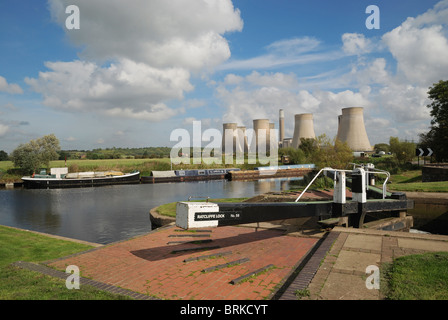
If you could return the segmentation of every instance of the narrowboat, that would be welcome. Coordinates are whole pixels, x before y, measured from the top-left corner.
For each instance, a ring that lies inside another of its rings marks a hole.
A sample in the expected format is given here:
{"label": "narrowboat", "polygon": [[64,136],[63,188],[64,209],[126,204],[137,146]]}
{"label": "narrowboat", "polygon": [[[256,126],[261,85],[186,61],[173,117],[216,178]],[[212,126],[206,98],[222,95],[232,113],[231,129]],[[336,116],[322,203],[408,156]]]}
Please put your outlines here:
{"label": "narrowboat", "polygon": [[90,187],[123,184],[136,184],[140,183],[140,172],[136,171],[129,173],[124,173],[116,171],[100,172],[90,172],[68,173],[68,168],[51,168],[50,174],[46,174],[46,170],[41,171],[40,174],[34,174],[31,176],[22,177],[23,187],[31,189],[56,188]]}

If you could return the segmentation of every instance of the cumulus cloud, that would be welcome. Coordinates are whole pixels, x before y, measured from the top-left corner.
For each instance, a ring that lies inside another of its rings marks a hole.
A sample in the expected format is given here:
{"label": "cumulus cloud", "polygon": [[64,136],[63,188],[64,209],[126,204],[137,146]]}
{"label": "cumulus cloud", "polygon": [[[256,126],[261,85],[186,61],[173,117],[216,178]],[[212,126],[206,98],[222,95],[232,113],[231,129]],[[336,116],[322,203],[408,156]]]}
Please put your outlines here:
{"label": "cumulus cloud", "polygon": [[189,91],[193,88],[189,81],[189,75],[186,70],[173,68],[162,70],[151,67],[145,64],[123,59],[106,67],[101,67],[94,63],[79,60],[71,62],[49,62],[45,64],[49,71],[39,73],[39,78],[26,78],[25,81],[37,92],[42,93],[44,98],[43,104],[49,107],[71,111],[88,112],[92,110],[113,116],[122,116],[156,121],[168,118],[181,111],[171,109],[159,101],[170,99],[182,99],[184,91]]}
{"label": "cumulus cloud", "polygon": [[11,94],[21,94],[23,93],[23,89],[18,85],[16,84],[12,84],[8,83],[6,79],[4,77],[0,76],[0,92],[5,92]]}
{"label": "cumulus cloud", "polygon": [[[230,57],[230,52],[227,41],[223,36],[226,32],[239,31],[243,28],[243,23],[238,10],[234,8],[230,0],[217,1],[201,0],[193,0],[189,1],[177,0],[166,1],[162,0],[133,0],[129,1],[111,0],[80,0],[75,3],[79,7],[81,19],[80,29],[68,32],[67,35],[73,43],[83,48],[81,56],[86,59],[95,59],[104,60],[125,58],[144,63],[159,68],[164,68],[173,66],[196,70],[206,67],[212,67],[224,61]],[[64,28],[67,15],[64,9],[74,1],[66,0],[49,0],[50,10],[54,19]]]}
{"label": "cumulus cloud", "polygon": [[298,74],[252,72],[248,75],[229,74],[216,87],[216,92],[225,110],[223,122],[236,122],[252,128],[252,120],[258,118],[267,118],[274,122],[278,122],[278,109],[285,109],[286,136],[292,136],[294,127],[294,114],[313,112],[316,134],[326,133],[329,137],[334,137],[337,131],[337,118],[342,108],[353,107],[363,107],[367,132],[371,138],[371,143],[388,142],[390,136],[399,136],[405,138],[418,139],[418,134],[427,130],[430,119],[427,92],[430,85],[446,78],[448,43],[448,0],[443,0],[426,12],[416,17],[410,17],[394,29],[384,34],[380,40],[357,33],[346,33],[341,36],[342,44],[340,50],[336,52],[325,51],[325,45],[312,38],[281,40],[266,47],[267,54],[239,61],[229,61],[223,65],[223,69],[260,69],[301,63],[333,60],[339,59],[348,69],[331,70],[313,77],[302,77]]}
{"label": "cumulus cloud", "polygon": [[448,43],[446,26],[448,22],[448,1],[445,0],[440,2],[432,9],[414,18],[410,17],[399,26],[383,36],[383,40],[394,57],[397,62],[397,72],[402,76],[414,83],[426,86],[430,85],[445,77],[448,69],[448,60],[446,57],[448,50]]}
{"label": "cumulus cloud", "polygon": [[160,121],[184,112],[184,107],[174,109],[167,106],[168,101],[183,99],[185,93],[194,90],[190,81],[193,74],[206,73],[230,57],[230,50],[224,34],[228,32],[241,31],[243,24],[239,11],[233,7],[231,0],[216,1],[202,0],[183,1],[179,0],[168,1],[160,0],[149,1],[143,0],[121,1],[116,0],[76,1],[80,14],[80,30],[67,30],[65,26],[67,15],[65,8],[73,3],[67,0],[49,0],[49,7],[52,17],[65,31],[69,41],[80,48],[80,60],[65,62],[49,62],[45,64],[48,70],[40,72],[38,78],[26,78],[26,82],[33,90],[42,94],[44,106],[70,111],[96,112],[113,117],[122,117],[152,121]]}
{"label": "cumulus cloud", "polygon": [[342,35],[343,47],[343,51],[349,54],[355,55],[364,54],[370,52],[372,49],[372,44],[371,40],[367,39],[363,34],[351,33],[346,33]]}
{"label": "cumulus cloud", "polygon": [[367,90],[361,90],[357,92],[346,90],[339,92],[334,92],[323,90],[312,91],[299,89],[297,85],[297,78],[291,74],[251,72],[253,73],[241,78],[236,87],[231,85],[225,79],[216,89],[217,95],[226,109],[223,118],[223,122],[236,122],[251,129],[254,119],[263,118],[269,119],[278,126],[278,115],[279,109],[283,109],[285,113],[285,127],[286,135],[292,136],[294,128],[294,115],[302,113],[313,113],[316,133],[321,134],[325,133],[331,137],[335,136],[337,129],[337,118],[343,107],[364,107],[368,109],[372,104],[367,96],[371,93]]}

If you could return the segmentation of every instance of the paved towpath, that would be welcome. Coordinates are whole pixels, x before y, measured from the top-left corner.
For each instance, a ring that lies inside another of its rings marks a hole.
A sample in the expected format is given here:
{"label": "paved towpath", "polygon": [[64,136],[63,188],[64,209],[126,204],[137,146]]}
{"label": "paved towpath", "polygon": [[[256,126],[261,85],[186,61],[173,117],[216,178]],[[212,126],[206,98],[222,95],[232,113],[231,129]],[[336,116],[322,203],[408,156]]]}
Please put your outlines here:
{"label": "paved towpath", "polygon": [[[366,269],[370,266],[380,266],[400,256],[427,252],[448,251],[448,236],[390,231],[336,227],[321,237],[306,237],[286,235],[284,230],[243,227],[225,227],[213,228],[204,232],[186,232],[174,226],[169,226],[135,238],[96,248],[77,254],[48,262],[49,268],[44,265],[16,262],[16,266],[29,269],[65,279],[65,269],[69,264],[80,267],[82,279],[81,284],[87,284],[116,293],[125,294],[138,299],[195,300],[263,300],[267,299],[290,300],[379,300],[383,298],[379,289],[367,289],[366,280],[369,275]],[[197,243],[184,243],[193,241]]]}
{"label": "paved towpath", "polygon": [[[159,229],[143,236],[94,249],[84,253],[57,260],[48,265],[63,271],[69,265],[75,265],[80,268],[81,276],[98,282],[144,294],[160,299],[185,300],[257,300],[270,299],[295,270],[297,266],[318,241],[317,238],[296,237],[285,235],[284,231],[273,229],[257,229],[245,227],[222,227],[194,232],[182,230],[174,226]],[[255,272],[254,276],[245,278]]]}
{"label": "paved towpath", "polygon": [[[406,255],[441,251],[448,252],[448,236],[390,231],[371,230],[336,227],[331,231],[332,237],[331,247],[322,261],[309,286],[305,295],[302,299],[321,300],[378,300],[383,298],[380,289],[369,289],[365,282],[372,273],[366,273],[367,266],[379,266],[383,263],[387,263],[398,257]],[[283,299],[291,299],[286,294]]]}

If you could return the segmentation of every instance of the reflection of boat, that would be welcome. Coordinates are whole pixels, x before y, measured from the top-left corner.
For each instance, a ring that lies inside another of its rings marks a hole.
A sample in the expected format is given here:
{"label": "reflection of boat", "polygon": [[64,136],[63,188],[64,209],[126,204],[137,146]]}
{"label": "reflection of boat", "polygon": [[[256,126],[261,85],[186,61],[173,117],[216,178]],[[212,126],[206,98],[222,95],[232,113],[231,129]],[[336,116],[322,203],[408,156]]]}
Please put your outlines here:
{"label": "reflection of boat", "polygon": [[52,168],[49,176],[44,170],[39,174],[22,178],[25,188],[60,188],[83,187],[88,187],[109,185],[122,184],[131,184],[140,182],[140,172],[123,173],[118,171],[98,172],[90,172],[68,173],[68,168]]}

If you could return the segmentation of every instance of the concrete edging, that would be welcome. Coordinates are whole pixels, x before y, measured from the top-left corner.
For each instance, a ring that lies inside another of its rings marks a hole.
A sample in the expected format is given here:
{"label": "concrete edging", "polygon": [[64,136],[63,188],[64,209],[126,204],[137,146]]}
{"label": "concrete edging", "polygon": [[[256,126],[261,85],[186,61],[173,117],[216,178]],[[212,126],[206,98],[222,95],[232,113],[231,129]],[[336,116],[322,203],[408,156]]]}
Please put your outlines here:
{"label": "concrete edging", "polygon": [[159,206],[156,207],[149,210],[151,211],[149,212],[150,216],[150,220],[152,225],[157,227],[161,227],[163,226],[172,224],[176,222],[176,218],[172,217],[165,216],[158,213],[157,214],[157,209]]}

